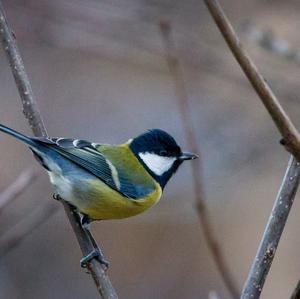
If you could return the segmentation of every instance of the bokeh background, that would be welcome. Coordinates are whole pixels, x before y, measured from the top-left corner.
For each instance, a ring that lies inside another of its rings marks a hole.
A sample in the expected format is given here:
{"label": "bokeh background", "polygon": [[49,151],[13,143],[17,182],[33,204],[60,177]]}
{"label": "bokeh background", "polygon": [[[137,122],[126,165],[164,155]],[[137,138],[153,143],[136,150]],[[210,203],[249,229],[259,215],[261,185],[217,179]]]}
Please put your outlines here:
{"label": "bokeh background", "polygon": [[[202,1],[90,0],[40,0],[5,0],[4,4],[8,18],[13,27],[46,125],[50,135],[74,137],[109,143],[120,143],[152,127],[162,128],[174,135],[183,148],[187,147],[173,85],[165,60],[162,40],[158,25],[161,20],[169,20],[172,25],[177,53],[180,60],[189,97],[192,117],[202,155],[203,182],[208,209],[214,230],[240,291],[246,278],[287,164],[289,156],[278,143],[280,137],[268,115],[223,41]],[[161,202],[145,214],[126,220],[95,223],[92,230],[111,263],[109,274],[121,298],[141,299],[180,298],[207,298],[210,291],[216,291],[222,299],[230,298],[204,240],[195,207],[190,165],[186,163],[168,185]],[[16,299],[53,298],[99,298],[92,281],[79,266],[80,250],[61,206],[51,199],[51,187],[45,173],[40,169],[37,179],[20,197],[0,213],[0,241],[37,214],[49,201],[58,211],[48,217],[16,246],[0,257],[0,297]],[[247,1],[228,0],[221,2],[244,44],[297,126],[300,126],[300,108],[299,95],[300,65],[298,61],[300,14],[300,1],[255,0]],[[261,298],[288,298],[300,277],[299,196],[297,196]],[[1,49],[0,56],[0,122],[26,133],[31,134],[22,113],[18,93],[5,56]],[[39,167],[25,147],[8,136],[0,135],[0,190],[4,190],[24,169]]]}

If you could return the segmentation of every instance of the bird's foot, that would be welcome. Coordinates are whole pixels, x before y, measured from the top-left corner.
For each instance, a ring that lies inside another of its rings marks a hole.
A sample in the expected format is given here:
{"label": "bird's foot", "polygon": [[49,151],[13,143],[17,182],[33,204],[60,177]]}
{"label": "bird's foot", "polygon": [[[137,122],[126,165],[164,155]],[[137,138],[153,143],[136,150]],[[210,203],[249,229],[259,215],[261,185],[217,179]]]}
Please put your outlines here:
{"label": "bird's foot", "polygon": [[88,216],[84,214],[79,215],[81,216],[80,219],[82,228],[86,230],[90,230],[91,218]]}
{"label": "bird's foot", "polygon": [[99,261],[102,266],[103,264],[105,272],[109,267],[109,263],[105,258],[102,252],[98,249],[95,249],[81,259],[80,262],[81,267],[83,268],[87,268],[88,263],[91,262],[92,259],[95,259]]}
{"label": "bird's foot", "polygon": [[59,194],[55,193],[53,193],[53,199],[58,200],[56,201],[60,201],[61,197],[60,198]]}

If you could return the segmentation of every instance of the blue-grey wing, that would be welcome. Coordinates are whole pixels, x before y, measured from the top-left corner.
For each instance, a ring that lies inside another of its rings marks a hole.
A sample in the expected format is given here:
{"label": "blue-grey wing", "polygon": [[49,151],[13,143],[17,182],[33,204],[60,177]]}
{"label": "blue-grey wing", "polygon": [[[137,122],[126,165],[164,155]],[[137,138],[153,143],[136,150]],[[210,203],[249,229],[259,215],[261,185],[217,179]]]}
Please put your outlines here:
{"label": "blue-grey wing", "polygon": [[97,177],[113,189],[126,197],[134,199],[142,198],[147,195],[153,190],[148,187],[142,185],[138,185],[131,181],[124,171],[119,172],[112,162],[95,148],[100,145],[85,140],[81,140],[66,138],[32,138],[36,141],[53,150]]}

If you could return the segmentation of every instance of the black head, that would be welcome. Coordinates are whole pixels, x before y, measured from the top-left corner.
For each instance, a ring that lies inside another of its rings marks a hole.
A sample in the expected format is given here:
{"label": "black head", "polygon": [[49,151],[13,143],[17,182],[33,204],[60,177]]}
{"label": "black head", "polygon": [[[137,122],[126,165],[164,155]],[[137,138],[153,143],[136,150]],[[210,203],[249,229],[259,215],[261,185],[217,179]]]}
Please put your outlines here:
{"label": "black head", "polygon": [[189,160],[197,158],[197,155],[189,153],[183,153],[173,137],[166,132],[162,130],[158,129],[152,129],[141,135],[140,135],[132,140],[129,146],[135,155],[154,179],[158,182],[163,189],[166,184],[171,177],[176,171],[181,163],[185,160]]}

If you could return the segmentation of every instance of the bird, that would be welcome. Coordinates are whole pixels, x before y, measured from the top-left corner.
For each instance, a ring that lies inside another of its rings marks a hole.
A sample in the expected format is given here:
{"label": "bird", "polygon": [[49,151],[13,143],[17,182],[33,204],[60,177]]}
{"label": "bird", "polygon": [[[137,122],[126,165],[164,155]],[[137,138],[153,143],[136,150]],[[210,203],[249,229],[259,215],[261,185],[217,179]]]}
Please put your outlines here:
{"label": "bird", "polygon": [[137,215],[147,210],[158,202],[166,185],[183,161],[196,159],[198,155],[188,152],[183,152],[173,137],[162,129],[151,129],[124,143],[115,145],[96,143],[85,140],[68,138],[46,137],[30,137],[0,124],[0,131],[12,136],[26,144],[32,152],[37,161],[45,168],[49,175],[50,181],[54,187],[56,199],[61,198],[73,206],[81,215],[81,223],[89,235],[94,245],[95,250],[81,259],[81,264],[84,268],[91,259],[96,257],[103,264],[107,267],[108,263],[99,249],[89,230],[89,224],[93,221],[98,220],[121,219]]}

